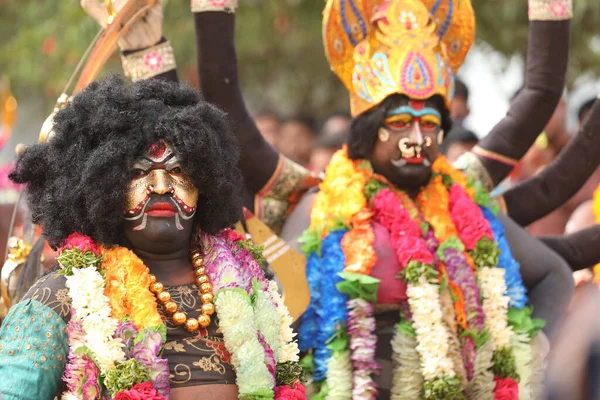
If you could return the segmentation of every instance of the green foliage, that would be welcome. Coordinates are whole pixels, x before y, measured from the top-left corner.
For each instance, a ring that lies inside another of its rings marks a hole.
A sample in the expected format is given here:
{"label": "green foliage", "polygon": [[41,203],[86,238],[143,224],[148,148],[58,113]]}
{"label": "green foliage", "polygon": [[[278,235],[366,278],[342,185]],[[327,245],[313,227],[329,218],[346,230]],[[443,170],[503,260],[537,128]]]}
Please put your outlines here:
{"label": "green foliage", "polygon": [[322,227],[317,227],[314,229],[308,229],[302,234],[298,240],[298,242],[302,244],[301,248],[305,255],[307,257],[313,253],[315,253],[320,256],[321,248],[321,237]]}
{"label": "green foliage", "polygon": [[237,242],[238,246],[249,251],[252,255],[255,261],[260,265],[267,264],[263,254],[264,246],[260,245],[256,245],[250,238],[246,240],[241,240]]}
{"label": "green foliage", "polygon": [[516,361],[511,347],[506,347],[495,351],[494,352],[492,360],[493,364],[492,371],[494,375],[503,379],[509,377],[513,379],[518,382],[519,380],[519,376],[516,369]]}
{"label": "green foliage", "polygon": [[[273,108],[283,113],[304,112],[322,116],[336,109],[348,109],[348,96],[343,86],[331,71],[324,55],[321,36],[321,16],[324,1],[309,1],[249,0],[243,2],[238,12],[237,35],[238,60],[241,67],[240,75],[245,95],[256,108]],[[86,15],[76,2],[52,0],[44,1],[6,1],[0,1],[0,36],[3,40],[0,55],[0,72],[10,78],[17,99],[33,94],[46,97],[48,113],[83,53],[98,31],[97,23]],[[527,3],[498,0],[472,0],[477,16],[477,40],[508,56],[516,54],[525,55],[528,35]],[[575,1],[575,15],[572,23],[570,60],[568,81],[572,83],[579,76],[586,72],[597,75],[600,56],[594,49],[594,39],[597,35],[597,22],[600,18],[600,2],[589,0]],[[197,85],[196,57],[193,22],[188,2],[181,0],[164,0],[165,16],[163,32],[174,45],[180,79]],[[119,57],[115,55],[102,72],[121,70]]]}
{"label": "green foliage", "polygon": [[416,337],[416,333],[415,330],[412,325],[408,320],[404,320],[398,323],[397,323],[395,327],[397,331],[411,337]]}
{"label": "green foliage", "polygon": [[521,309],[517,309],[512,306],[508,311],[507,315],[509,324],[516,332],[525,333],[531,338],[534,338],[545,326],[546,322],[542,319],[536,318],[532,318],[532,307],[525,307]]}
{"label": "green foliage", "polygon": [[64,250],[58,258],[59,263],[64,267],[58,272],[66,276],[72,276],[74,268],[84,268],[92,266],[93,267],[99,268],[102,261],[102,258],[89,251],[83,252],[76,248],[68,250]]}
{"label": "green foliage", "polygon": [[327,348],[333,352],[337,352],[344,351],[349,349],[349,336],[347,330],[344,328],[339,328],[333,336],[327,340]]}
{"label": "green foliage", "polygon": [[399,274],[400,277],[409,284],[417,284],[421,276],[425,276],[427,280],[433,282],[437,280],[438,274],[433,266],[416,261],[410,261],[404,270],[402,270]]}
{"label": "green foliage", "polygon": [[284,363],[278,363],[276,367],[276,379],[277,385],[282,386],[286,385],[289,386],[294,386],[297,382],[301,381],[303,374],[303,368],[297,363],[288,362]]}
{"label": "green foliage", "polygon": [[456,377],[448,378],[447,376],[433,380],[424,381],[424,399],[429,400],[436,400],[440,399],[451,400],[459,400],[465,398],[463,394],[459,379]]}
{"label": "green foliage", "polygon": [[117,366],[107,372],[103,382],[113,398],[119,391],[127,390],[137,384],[145,382],[150,380],[150,376],[144,367],[135,359],[129,359],[122,363],[117,364]]}
{"label": "green foliage", "polygon": [[489,267],[495,267],[498,263],[498,258],[500,254],[497,244],[488,238],[484,237],[477,242],[476,247],[471,253],[473,259],[475,264],[478,268]]}
{"label": "green foliage", "polygon": [[370,179],[365,186],[365,196],[369,199],[373,198],[378,194],[381,189],[387,188],[387,186],[381,182],[375,179]]}
{"label": "green foliage", "polygon": [[343,280],[336,285],[338,291],[347,295],[352,299],[358,298],[362,298],[374,304],[376,303],[378,287],[380,280],[367,275],[347,272],[337,273]]}

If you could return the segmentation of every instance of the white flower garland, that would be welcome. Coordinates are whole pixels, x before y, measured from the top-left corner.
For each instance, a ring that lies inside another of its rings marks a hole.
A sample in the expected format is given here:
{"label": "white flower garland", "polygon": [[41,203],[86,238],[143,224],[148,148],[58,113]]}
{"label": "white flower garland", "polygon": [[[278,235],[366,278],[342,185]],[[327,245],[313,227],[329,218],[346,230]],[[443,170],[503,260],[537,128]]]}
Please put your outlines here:
{"label": "white flower garland", "polygon": [[423,377],[419,370],[421,363],[420,356],[416,349],[417,345],[416,338],[409,335],[396,329],[391,344],[393,350],[392,359],[394,363],[393,378],[393,383],[391,393],[391,400],[411,400],[419,398],[423,387],[424,381]]}
{"label": "white flower garland", "polygon": [[237,378],[236,382],[238,386],[240,396],[249,395],[264,388],[275,388],[275,381],[265,363],[256,363],[255,360],[265,360],[265,351],[258,339],[253,309],[250,298],[246,292],[238,288],[230,288],[219,291],[215,297],[215,304],[220,326],[226,347],[231,355],[231,360],[236,372]]}
{"label": "white flower garland", "polygon": [[519,384],[519,400],[528,400],[532,399],[532,392],[531,387],[533,375],[532,365],[533,361],[533,353],[532,342],[526,333],[515,333],[512,338],[512,347],[515,358],[516,368],[520,379]]}
{"label": "white flower garland", "polygon": [[343,400],[352,398],[352,367],[349,350],[339,351],[333,352],[331,357],[327,361],[327,369],[326,380],[329,391],[326,397],[327,400]]}
{"label": "white flower garland", "polygon": [[95,267],[72,268],[72,275],[66,276],[66,285],[70,294],[75,292],[76,296],[72,296],[72,306],[76,311],[75,316],[81,323],[85,333],[83,345],[90,349],[94,353],[96,363],[103,374],[115,367],[115,363],[124,362],[126,357],[123,349],[124,345],[121,339],[115,339],[114,335],[119,322],[111,316],[111,309],[108,297],[104,296],[105,280]]}
{"label": "white flower garland", "polygon": [[268,343],[272,350],[276,361],[279,361],[280,346],[280,339],[279,334],[280,328],[281,316],[277,311],[272,301],[269,293],[259,288],[256,291],[256,299],[254,307],[254,319],[256,322],[257,328],[264,336],[266,342]]}
{"label": "white flower garland", "polygon": [[477,276],[480,285],[482,298],[482,307],[486,317],[485,322],[486,328],[489,330],[494,350],[497,351],[510,346],[513,333],[512,328],[508,323],[507,315],[510,299],[506,294],[506,285],[504,277],[505,270],[500,268],[493,268],[485,267],[478,269]]}
{"label": "white flower garland", "polygon": [[279,325],[279,342],[280,346],[279,351],[276,355],[276,359],[278,363],[295,362],[299,362],[299,348],[297,342],[294,338],[297,334],[293,330],[291,326],[293,322],[293,318],[290,316],[288,308],[286,307],[278,290],[278,284],[274,281],[270,281],[268,289],[269,294],[276,309],[280,316]]}
{"label": "white flower garland", "polygon": [[413,324],[416,333],[417,345],[416,349],[421,357],[421,366],[423,376],[426,381],[432,381],[439,378],[452,378],[456,376],[452,361],[449,355],[449,340],[450,334],[443,322],[438,285],[430,283],[425,276],[420,276],[418,285],[409,284],[407,288],[408,301],[412,312]]}

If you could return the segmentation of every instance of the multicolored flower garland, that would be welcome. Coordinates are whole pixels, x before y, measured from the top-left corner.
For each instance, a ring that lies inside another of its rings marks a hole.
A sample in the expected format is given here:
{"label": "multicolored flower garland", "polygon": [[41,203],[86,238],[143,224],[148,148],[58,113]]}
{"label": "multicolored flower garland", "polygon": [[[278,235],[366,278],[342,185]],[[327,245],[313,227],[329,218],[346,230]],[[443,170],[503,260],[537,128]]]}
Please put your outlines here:
{"label": "multicolored flower garland", "polygon": [[[512,343],[522,343],[524,330],[531,340],[543,325],[531,319],[531,310],[523,307],[527,300],[516,262],[508,250],[499,258],[499,248],[508,249],[501,224],[485,206],[490,204],[489,197],[479,185],[472,184],[441,157],[433,164],[434,176],[414,201],[372,171],[368,162],[349,160],[344,149],[334,155],[312,210],[310,228],[302,238],[309,261],[307,272],[312,295],[309,310],[303,317],[299,340],[303,350],[315,349],[311,359],[315,382],[321,387],[317,398],[333,398],[332,389],[342,398],[373,399],[377,392],[371,377],[378,369],[374,357],[375,340],[372,308],[376,301],[376,292],[366,290],[360,276],[367,278],[376,262],[372,221],[386,228],[400,267],[399,277],[407,283],[409,313],[403,313],[392,343],[396,364],[391,398],[406,398],[408,392],[429,398],[458,398],[513,394],[519,378]],[[337,387],[331,387],[330,370],[333,366],[338,377],[342,358],[352,360],[352,380],[336,381]],[[450,290],[456,322],[448,325],[442,316],[442,290]],[[352,346],[353,336],[371,338],[356,356],[357,346]],[[458,335],[463,362],[456,361],[452,335]],[[329,299],[340,299],[347,294],[350,300],[331,309]],[[357,307],[368,312],[359,313],[365,322],[361,324],[357,318]],[[414,367],[420,364],[419,376],[414,375]],[[334,327],[318,333],[316,327]],[[336,285],[338,294],[330,290],[332,282]],[[327,256],[332,252],[336,253],[334,260]],[[350,333],[350,340],[339,340]]]}
{"label": "multicolored flower garland", "polygon": [[[104,248],[95,244],[89,237],[74,232],[64,243],[59,260],[72,301],[72,315],[67,327],[70,351],[64,379],[68,389],[62,399],[136,398],[157,400],[169,398],[168,361],[159,355],[166,338],[166,328],[158,311],[155,296],[149,291],[150,281],[149,272],[141,260],[131,251],[123,247]],[[260,251],[234,232],[227,230],[216,236],[199,233],[195,239],[205,254],[205,266],[214,288],[214,302],[227,349],[231,354],[232,363],[235,368],[240,399],[302,399],[307,395],[300,381],[302,371],[298,364],[298,349],[290,325],[292,320],[274,282],[267,281],[251,250],[260,258]]]}

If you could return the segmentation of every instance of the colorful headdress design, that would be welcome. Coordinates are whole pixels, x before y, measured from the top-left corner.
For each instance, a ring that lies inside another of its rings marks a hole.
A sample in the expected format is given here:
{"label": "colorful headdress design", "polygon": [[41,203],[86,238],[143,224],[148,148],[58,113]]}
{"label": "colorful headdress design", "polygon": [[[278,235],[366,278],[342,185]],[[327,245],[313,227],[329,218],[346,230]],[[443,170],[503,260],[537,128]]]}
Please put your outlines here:
{"label": "colorful headdress design", "polygon": [[441,95],[448,105],[453,93],[453,76],[460,66],[473,43],[475,34],[475,19],[470,0],[328,0],[324,11],[323,34],[325,52],[332,69],[342,81],[350,93],[352,115],[357,116],[379,104],[387,97],[394,94],[403,94],[414,99],[426,99],[435,95]]}

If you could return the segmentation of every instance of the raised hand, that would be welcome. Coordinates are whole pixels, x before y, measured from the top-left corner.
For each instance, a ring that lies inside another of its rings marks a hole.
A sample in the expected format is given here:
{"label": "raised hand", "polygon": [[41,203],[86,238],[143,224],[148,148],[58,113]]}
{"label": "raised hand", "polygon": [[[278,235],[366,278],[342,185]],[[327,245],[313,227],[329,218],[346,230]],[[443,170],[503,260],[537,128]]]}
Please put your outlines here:
{"label": "raised hand", "polygon": [[[154,45],[159,42],[162,36],[163,12],[163,7],[162,0],[146,1],[144,3],[153,4],[151,8],[144,17],[134,22],[131,28],[123,38],[119,40],[118,45],[122,51],[128,51],[146,48]],[[114,16],[121,10],[128,0],[98,1],[100,0],[81,0],[81,5],[85,12],[98,22],[99,26],[106,27]]]}

